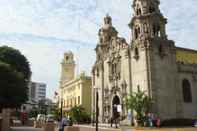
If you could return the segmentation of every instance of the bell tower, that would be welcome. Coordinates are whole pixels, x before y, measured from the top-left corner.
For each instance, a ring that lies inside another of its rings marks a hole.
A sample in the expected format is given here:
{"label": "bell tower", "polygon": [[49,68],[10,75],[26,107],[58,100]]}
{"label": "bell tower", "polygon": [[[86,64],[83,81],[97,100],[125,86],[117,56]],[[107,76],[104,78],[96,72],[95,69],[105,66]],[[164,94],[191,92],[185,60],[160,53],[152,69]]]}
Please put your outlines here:
{"label": "bell tower", "polygon": [[61,64],[61,82],[66,82],[71,80],[74,79],[75,71],[75,65],[73,53],[70,51],[64,53],[64,57]]}
{"label": "bell tower", "polygon": [[134,12],[133,17],[128,25],[131,29],[131,50],[132,88],[134,92],[140,89],[146,91],[149,96],[153,99],[154,103],[152,107],[152,112],[154,113],[162,119],[176,118],[180,112],[180,106],[177,100],[180,97],[173,93],[179,91],[176,88],[176,83],[177,73],[175,47],[173,40],[168,40],[166,32],[166,28],[167,20],[162,14],[159,9],[160,1],[158,0],[133,0],[133,5],[132,5]]}
{"label": "bell tower", "polygon": [[159,6],[160,3],[159,0],[134,0],[133,3],[134,15],[129,25],[132,30],[132,37],[134,41],[137,40],[141,39],[154,38],[158,38],[167,39],[166,30],[167,19],[165,18],[164,17],[160,11]]}
{"label": "bell tower", "polygon": [[116,29],[113,27],[112,23],[112,19],[109,15],[108,13],[104,18],[104,22],[102,27],[99,31],[98,36],[99,34],[99,42],[101,45],[105,45],[108,44],[108,46],[110,42],[113,37],[117,37],[118,33]]}

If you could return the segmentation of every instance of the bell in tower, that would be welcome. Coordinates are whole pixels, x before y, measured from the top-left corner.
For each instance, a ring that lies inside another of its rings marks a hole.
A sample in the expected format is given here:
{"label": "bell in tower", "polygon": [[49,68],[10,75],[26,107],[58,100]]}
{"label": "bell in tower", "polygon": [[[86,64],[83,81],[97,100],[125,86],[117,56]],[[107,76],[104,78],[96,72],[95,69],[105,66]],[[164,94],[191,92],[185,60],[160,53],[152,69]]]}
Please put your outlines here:
{"label": "bell in tower", "polygon": [[105,18],[104,19],[104,23],[101,29],[100,28],[98,35],[99,33],[99,43],[103,45],[104,45],[110,42],[110,41],[113,37],[117,37],[118,32],[116,30],[112,25],[112,18],[107,14]]}
{"label": "bell in tower", "polygon": [[110,16],[109,15],[108,13],[104,19],[104,26],[112,26],[112,20]]}
{"label": "bell in tower", "polygon": [[132,37],[134,41],[138,39],[139,39],[158,38],[167,39],[165,28],[166,28],[167,20],[160,12],[159,5],[160,4],[159,0],[134,0],[133,4],[134,14],[134,15],[129,25],[132,30]]}

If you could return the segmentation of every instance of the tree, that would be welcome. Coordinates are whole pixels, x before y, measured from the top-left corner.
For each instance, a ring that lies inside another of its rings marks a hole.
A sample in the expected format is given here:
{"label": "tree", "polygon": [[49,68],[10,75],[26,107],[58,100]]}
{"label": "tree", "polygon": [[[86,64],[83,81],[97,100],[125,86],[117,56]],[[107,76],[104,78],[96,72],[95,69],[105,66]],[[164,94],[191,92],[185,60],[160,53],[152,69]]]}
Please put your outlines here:
{"label": "tree", "polygon": [[76,106],[72,108],[71,107],[70,114],[74,122],[81,123],[89,123],[91,121],[91,117],[90,116],[85,110],[82,106]]}
{"label": "tree", "polygon": [[12,107],[16,107],[20,105],[22,103],[26,101],[27,96],[26,91],[27,91],[26,87],[24,83],[25,83],[24,78],[22,74],[14,70],[7,64],[0,62],[0,107],[3,108]]}
{"label": "tree", "polygon": [[128,97],[126,101],[127,108],[133,110],[136,114],[136,119],[137,119],[139,123],[142,123],[143,121],[144,116],[145,118],[145,114],[149,112],[151,107],[152,102],[151,98],[147,96],[145,91],[138,90],[137,92],[131,93]]}
{"label": "tree", "polygon": [[31,73],[28,61],[27,60],[19,51],[9,47],[5,46],[1,47],[0,48],[0,108],[14,108],[18,107],[25,102],[26,102],[27,98],[28,84]]}
{"label": "tree", "polygon": [[0,61],[5,63],[9,64],[11,68],[16,70],[17,72],[21,72],[24,76],[25,80],[29,81],[29,80],[31,76],[31,72],[30,68],[29,63],[25,56],[20,53],[20,51],[10,47],[6,46],[2,46],[1,48],[0,46]]}

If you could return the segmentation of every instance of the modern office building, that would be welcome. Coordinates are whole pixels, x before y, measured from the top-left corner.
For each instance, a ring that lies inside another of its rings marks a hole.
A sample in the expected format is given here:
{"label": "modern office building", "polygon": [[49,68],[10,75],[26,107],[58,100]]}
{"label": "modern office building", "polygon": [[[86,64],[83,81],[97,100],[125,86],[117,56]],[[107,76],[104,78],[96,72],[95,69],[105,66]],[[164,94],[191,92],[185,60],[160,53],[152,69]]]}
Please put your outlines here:
{"label": "modern office building", "polygon": [[46,84],[45,83],[37,82],[30,82],[29,87],[29,100],[32,101],[38,102],[38,101],[46,98]]}

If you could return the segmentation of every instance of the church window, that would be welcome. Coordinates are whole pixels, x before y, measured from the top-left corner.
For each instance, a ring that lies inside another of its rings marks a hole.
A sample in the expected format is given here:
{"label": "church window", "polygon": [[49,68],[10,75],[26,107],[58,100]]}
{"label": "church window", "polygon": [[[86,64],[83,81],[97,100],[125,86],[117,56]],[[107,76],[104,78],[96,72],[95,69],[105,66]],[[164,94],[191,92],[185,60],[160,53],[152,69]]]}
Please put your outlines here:
{"label": "church window", "polygon": [[136,46],[135,51],[135,55],[138,55],[138,48]]}
{"label": "church window", "polygon": [[153,25],[153,35],[156,36],[160,36],[161,35],[160,30],[160,26],[156,25]]}
{"label": "church window", "polygon": [[120,79],[121,75],[121,61],[119,60],[115,61],[113,63],[109,65],[110,71],[109,76],[109,80],[113,80],[114,78],[119,79]]}
{"label": "church window", "polygon": [[139,36],[140,32],[140,27],[136,27],[135,30],[135,38],[136,40]]}
{"label": "church window", "polygon": [[80,96],[78,96],[78,105],[80,105]]}
{"label": "church window", "polygon": [[185,79],[182,81],[182,87],[183,95],[183,99],[185,103],[191,103],[192,102],[192,98],[191,87],[189,80]]}
{"label": "church window", "polygon": [[70,57],[66,56],[66,60],[69,60],[69,58]]}
{"label": "church window", "polygon": [[135,29],[135,39],[139,38],[138,37],[138,31],[136,27]]}
{"label": "church window", "polygon": [[97,67],[97,77],[99,77],[99,69]]}
{"label": "church window", "polygon": [[139,56],[139,51],[137,47],[136,47],[134,51],[134,55],[136,56],[134,56],[137,60]]}
{"label": "church window", "polygon": [[141,14],[141,9],[139,8],[137,8],[137,15],[141,15],[142,13]]}
{"label": "church window", "polygon": [[155,12],[155,8],[152,6],[149,7],[149,12],[151,13]]}
{"label": "church window", "polygon": [[95,71],[93,71],[93,81],[92,82],[94,86],[95,84]]}
{"label": "church window", "polygon": [[116,63],[112,64],[112,74],[115,74],[117,69],[117,65],[115,64]]}
{"label": "church window", "polygon": [[159,45],[159,50],[158,48],[160,55],[163,51],[163,49],[162,45]]}
{"label": "church window", "polygon": [[139,93],[140,89],[140,86],[138,84],[137,86],[137,90]]}

